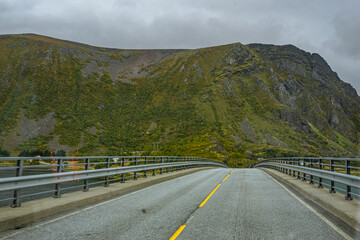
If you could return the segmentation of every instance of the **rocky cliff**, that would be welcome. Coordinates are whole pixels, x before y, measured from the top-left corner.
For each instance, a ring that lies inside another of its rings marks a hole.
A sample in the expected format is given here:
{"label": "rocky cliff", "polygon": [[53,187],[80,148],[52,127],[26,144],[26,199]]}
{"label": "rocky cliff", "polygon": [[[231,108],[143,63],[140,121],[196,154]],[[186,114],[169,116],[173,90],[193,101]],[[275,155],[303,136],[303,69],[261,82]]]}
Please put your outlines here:
{"label": "rocky cliff", "polygon": [[261,157],[305,155],[359,156],[360,98],[350,85],[342,81],[321,56],[303,51],[292,45],[279,46],[256,44],[245,45],[238,43],[222,46],[190,50],[127,50],[102,48],[35,35],[0,35],[0,117],[1,147],[15,154],[28,150],[64,150],[70,154],[86,155],[95,154],[164,154],[201,156],[219,159],[235,165],[247,165],[250,159]]}

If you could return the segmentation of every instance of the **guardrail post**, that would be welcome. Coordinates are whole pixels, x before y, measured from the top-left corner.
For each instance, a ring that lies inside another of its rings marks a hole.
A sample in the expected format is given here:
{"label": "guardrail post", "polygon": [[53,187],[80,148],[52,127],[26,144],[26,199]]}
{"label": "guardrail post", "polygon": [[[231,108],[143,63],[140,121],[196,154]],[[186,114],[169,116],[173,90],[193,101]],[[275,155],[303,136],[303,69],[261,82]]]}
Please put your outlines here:
{"label": "guardrail post", "polygon": [[[85,179],[84,182],[83,190],[81,191],[85,192],[89,190],[88,179]],[[89,170],[89,165],[90,161],[87,157],[87,159],[85,159],[85,164],[86,162],[85,167],[85,171],[88,170]]]}
{"label": "guardrail post", "polygon": [[[179,159],[176,157],[174,157],[173,161],[177,163],[179,162]],[[177,171],[178,170],[178,166],[175,166],[174,169],[174,171]]]}
{"label": "guardrail post", "polygon": [[[346,186],[346,194],[345,199],[347,200],[351,200],[353,199],[351,195],[351,186]],[[350,175],[351,174],[350,161],[351,160],[346,160],[346,174]]]}
{"label": "guardrail post", "polygon": [[[295,177],[296,175],[296,171],[294,169],[292,172],[292,176]],[[295,165],[296,164],[294,160],[292,160],[292,165]]]}
{"label": "guardrail post", "polygon": [[[169,163],[169,159],[167,155],[166,158],[166,163]],[[166,170],[167,173],[169,173],[169,167],[167,167]]]}
{"label": "guardrail post", "polygon": [[[322,182],[322,178],[320,176],[319,179],[318,188],[323,188]],[[322,159],[320,159],[318,163],[319,165],[319,169],[322,169]]]}
{"label": "guardrail post", "polygon": [[[287,174],[287,168],[285,166],[283,169],[283,173]],[[286,166],[287,162],[288,161],[283,160],[283,164],[285,164]]]}
{"label": "guardrail post", "polygon": [[[55,198],[59,198],[61,197],[60,184],[61,183],[56,183],[55,186],[55,191],[53,197]],[[62,159],[58,159],[57,164],[57,173],[63,172],[62,171]]]}
{"label": "guardrail post", "polygon": [[[163,174],[163,168],[161,166],[160,170],[160,174]],[[163,157],[161,155],[161,165],[163,162]]]}
{"label": "guardrail post", "polygon": [[[282,167],[282,172],[285,173],[286,173],[286,168],[284,167]],[[287,163],[283,160],[282,159],[282,164],[286,164]]]}
{"label": "guardrail post", "polygon": [[[109,176],[106,176],[105,179],[104,187],[108,187],[109,185]],[[107,158],[106,161],[106,168],[110,168],[110,158]]]}
{"label": "guardrail post", "polygon": [[[310,175],[310,180],[309,184],[314,184],[313,177],[313,175]],[[309,167],[312,168],[313,168],[313,159],[310,159],[310,163]]]}
{"label": "guardrail post", "polygon": [[[174,157],[171,157],[171,161],[173,164],[174,160]],[[173,165],[171,168],[171,172],[175,171],[174,170]]]}
{"label": "guardrail post", "polygon": [[[18,207],[22,206],[21,205],[20,199],[21,189],[18,189],[14,190],[14,198],[11,207],[13,208]],[[23,175],[23,160],[17,160],[17,166],[16,173],[16,177],[19,177]]]}
{"label": "guardrail post", "polygon": [[[303,176],[302,181],[305,181],[306,183],[306,174],[307,173],[303,172]],[[306,161],[304,158],[303,162],[303,166],[306,167]]]}
{"label": "guardrail post", "polygon": [[[153,164],[155,164],[156,158],[157,157],[153,157]],[[152,176],[155,176],[155,167],[153,170]]]}
{"label": "guardrail post", "polygon": [[[289,169],[288,170],[288,175],[291,176],[292,175],[291,172],[293,170]],[[287,164],[290,165],[292,164],[290,159],[289,161],[288,159]]]}
{"label": "guardrail post", "polygon": [[[331,181],[330,184],[330,191],[328,192],[332,193],[336,193],[335,188],[334,184],[335,185],[334,181]],[[330,160],[330,171],[334,171],[334,160]]]}
{"label": "guardrail post", "polygon": [[[297,179],[298,179],[302,178],[300,176],[300,171],[297,171]],[[300,161],[301,160],[297,159],[297,165],[300,166]]]}
{"label": "guardrail post", "polygon": [[[137,174],[135,170],[134,174],[134,178],[132,179],[137,180]],[[137,157],[135,157],[135,166],[137,166]]]}
{"label": "guardrail post", "polygon": [[[298,175],[296,176],[306,182],[308,179],[310,184],[317,184],[318,188],[323,188],[323,185],[329,186],[330,193],[334,193],[338,190],[344,189],[345,191],[344,195],[346,200],[352,200],[357,193],[353,189],[358,187],[359,178],[354,175],[353,169],[357,170],[359,169],[358,164],[359,158],[337,158],[323,157],[319,158],[307,157],[303,158],[297,157],[289,161],[292,158],[275,159],[277,158],[268,159],[264,162],[260,162],[254,167],[263,167],[276,168],[280,170],[283,169],[293,170],[292,175]],[[345,185],[345,187],[338,188],[337,184]],[[324,183],[324,179],[330,182],[329,185]],[[356,160],[356,164],[354,167],[353,164]],[[339,168],[342,171],[336,172]]]}
{"label": "guardrail post", "polygon": [[[121,176],[121,183],[124,183],[125,181],[125,176],[124,172]],[[121,166],[124,167],[125,165],[125,157],[122,158],[122,162]]]}
{"label": "guardrail post", "polygon": [[[145,169],[144,174],[144,176],[142,177],[147,178],[147,172]],[[147,165],[147,157],[144,158],[145,162],[145,165]]]}

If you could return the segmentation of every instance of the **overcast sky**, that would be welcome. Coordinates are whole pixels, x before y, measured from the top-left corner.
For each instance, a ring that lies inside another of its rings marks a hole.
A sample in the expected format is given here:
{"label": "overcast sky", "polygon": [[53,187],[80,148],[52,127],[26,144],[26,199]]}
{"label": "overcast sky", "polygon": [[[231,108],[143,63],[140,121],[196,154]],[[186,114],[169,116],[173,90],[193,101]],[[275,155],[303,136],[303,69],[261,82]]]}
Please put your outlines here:
{"label": "overcast sky", "polygon": [[306,51],[319,53],[339,75],[341,79],[352,84],[360,95],[360,0],[207,0],[58,0],[0,0],[0,34],[19,33],[33,33],[105,47],[124,48],[195,48],[218,45],[236,42],[246,43],[292,44]]}

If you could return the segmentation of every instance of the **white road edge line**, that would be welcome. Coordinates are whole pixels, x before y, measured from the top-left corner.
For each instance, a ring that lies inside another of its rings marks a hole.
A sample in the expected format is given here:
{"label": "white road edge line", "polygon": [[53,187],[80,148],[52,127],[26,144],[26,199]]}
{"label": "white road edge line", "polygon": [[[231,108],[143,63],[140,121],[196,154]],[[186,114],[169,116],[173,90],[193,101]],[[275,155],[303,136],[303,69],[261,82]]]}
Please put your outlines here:
{"label": "white road edge line", "polygon": [[311,211],[321,219],[332,228],[347,240],[352,240],[353,238],[339,228],[325,217],[324,216],[302,200],[293,193],[282,184],[265,172],[264,172],[267,176],[275,182],[277,183],[283,188],[292,196],[297,200]]}
{"label": "white road edge line", "polygon": [[173,179],[147,187],[116,198],[99,203],[83,209],[70,213],[65,215],[40,224],[34,226],[26,227],[23,229],[19,231],[20,230],[15,230],[16,232],[0,238],[0,240],[2,240],[7,239],[22,233],[29,230],[38,228],[45,225],[62,219],[79,213],[85,211],[104,205],[132,195],[143,191],[148,190],[154,187],[162,185],[168,182],[169,181],[189,176],[189,174],[184,176],[183,176]]}
{"label": "white road edge line", "polygon": [[116,198],[100,203],[96,204],[86,208],[70,213],[65,215],[37,225],[26,228],[26,226],[23,230],[15,232],[14,233],[7,236],[5,236],[2,238],[0,238],[0,240],[6,239],[22,233],[29,230],[38,228],[45,225],[62,219],[82,212],[85,211],[101,206],[112,202],[137,193],[140,192],[147,190],[153,187],[160,185],[164,183],[160,183],[155,185],[136,191]]}

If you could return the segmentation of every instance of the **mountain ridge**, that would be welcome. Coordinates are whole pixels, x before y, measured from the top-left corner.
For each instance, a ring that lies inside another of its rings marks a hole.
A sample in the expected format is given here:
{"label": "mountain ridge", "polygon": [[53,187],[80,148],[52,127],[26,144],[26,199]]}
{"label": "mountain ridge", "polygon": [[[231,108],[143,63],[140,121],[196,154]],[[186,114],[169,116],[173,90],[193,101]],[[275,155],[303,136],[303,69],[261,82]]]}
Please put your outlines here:
{"label": "mountain ridge", "polygon": [[195,49],[169,49],[139,50],[104,48],[31,34],[27,35],[0,35],[0,88],[3,93],[0,99],[0,146],[14,154],[37,149],[64,150],[71,154],[97,154],[142,153],[203,156],[219,159],[234,165],[246,165],[258,157],[289,155],[314,155],[359,156],[360,98],[350,84],[343,82],[320,55],[312,54],[291,45],[242,44],[238,43]]}

